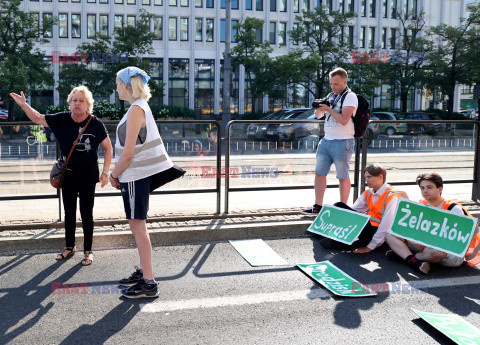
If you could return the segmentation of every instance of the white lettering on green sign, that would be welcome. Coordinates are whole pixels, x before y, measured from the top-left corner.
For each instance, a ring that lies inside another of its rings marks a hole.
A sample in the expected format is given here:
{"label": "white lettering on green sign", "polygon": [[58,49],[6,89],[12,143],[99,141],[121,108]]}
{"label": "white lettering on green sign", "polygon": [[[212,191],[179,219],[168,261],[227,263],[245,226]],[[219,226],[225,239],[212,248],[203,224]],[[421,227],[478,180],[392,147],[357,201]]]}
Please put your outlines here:
{"label": "white lettering on green sign", "polygon": [[346,227],[337,227],[334,223],[328,222],[331,212],[328,210],[321,214],[321,216],[317,219],[321,222],[316,221],[313,225],[314,230],[320,230],[325,233],[334,231],[333,232],[336,238],[346,238],[357,228],[357,224],[353,225],[350,225]]}

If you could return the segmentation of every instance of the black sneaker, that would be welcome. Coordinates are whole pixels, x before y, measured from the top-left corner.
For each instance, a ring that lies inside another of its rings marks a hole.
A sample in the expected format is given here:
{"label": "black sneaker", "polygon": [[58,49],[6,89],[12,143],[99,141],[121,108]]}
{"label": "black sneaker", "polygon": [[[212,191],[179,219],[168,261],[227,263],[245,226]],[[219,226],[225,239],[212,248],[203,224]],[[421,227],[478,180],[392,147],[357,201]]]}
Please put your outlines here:
{"label": "black sneaker", "polygon": [[149,298],[154,298],[158,297],[158,288],[157,283],[151,284],[146,283],[145,279],[141,278],[141,280],[136,284],[121,292],[123,296],[130,299]]}
{"label": "black sneaker", "polygon": [[120,284],[126,286],[130,286],[139,283],[142,278],[143,278],[143,274],[141,270],[136,266],[135,267],[136,271],[133,273],[132,273],[130,277],[121,279],[119,282]]}
{"label": "black sneaker", "polygon": [[303,211],[301,213],[305,215],[313,216],[317,216],[322,208],[322,206],[317,204],[314,204],[314,205]]}

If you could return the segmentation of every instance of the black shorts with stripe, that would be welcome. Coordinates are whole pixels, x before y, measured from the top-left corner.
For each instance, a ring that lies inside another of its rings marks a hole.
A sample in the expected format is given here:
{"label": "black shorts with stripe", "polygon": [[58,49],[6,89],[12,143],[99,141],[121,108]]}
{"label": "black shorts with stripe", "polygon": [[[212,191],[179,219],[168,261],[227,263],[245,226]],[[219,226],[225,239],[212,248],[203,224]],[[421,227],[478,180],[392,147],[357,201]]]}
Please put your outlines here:
{"label": "black shorts with stripe", "polygon": [[151,177],[147,177],[139,180],[124,183],[120,183],[120,187],[124,204],[124,207],[127,219],[131,219],[146,220],[149,207],[150,178]]}

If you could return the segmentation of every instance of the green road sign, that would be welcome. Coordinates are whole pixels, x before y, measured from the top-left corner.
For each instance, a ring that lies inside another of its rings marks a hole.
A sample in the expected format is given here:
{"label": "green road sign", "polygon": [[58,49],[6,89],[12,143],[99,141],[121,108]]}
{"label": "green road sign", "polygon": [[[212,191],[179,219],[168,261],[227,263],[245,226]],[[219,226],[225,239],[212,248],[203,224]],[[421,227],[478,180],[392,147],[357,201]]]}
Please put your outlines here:
{"label": "green road sign", "polygon": [[328,261],[329,260],[312,264],[296,264],[302,271],[336,295],[348,297],[356,297],[375,296],[376,293],[364,289],[362,284],[342,271],[333,264]]}
{"label": "green road sign", "polygon": [[474,345],[480,344],[480,330],[457,315],[453,314],[450,315],[446,314],[436,314],[418,311],[419,310],[411,309],[427,322],[452,340],[457,344]]}
{"label": "green road sign", "polygon": [[466,216],[461,216],[450,211],[425,205],[404,199],[400,199],[397,205],[395,217],[389,232],[402,238],[460,257],[464,257],[467,249],[473,237],[477,220],[478,219]]}
{"label": "green road sign", "polygon": [[318,215],[315,220],[307,230],[316,234],[324,236],[349,245],[353,243],[361,232],[369,220],[371,216],[329,205],[323,205],[321,211]]}

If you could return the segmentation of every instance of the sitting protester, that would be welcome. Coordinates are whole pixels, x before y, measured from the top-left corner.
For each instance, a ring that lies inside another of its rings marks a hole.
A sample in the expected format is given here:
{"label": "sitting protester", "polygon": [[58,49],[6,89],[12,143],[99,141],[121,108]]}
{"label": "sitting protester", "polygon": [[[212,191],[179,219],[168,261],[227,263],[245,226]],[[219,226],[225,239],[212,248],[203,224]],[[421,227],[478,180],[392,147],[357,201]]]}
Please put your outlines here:
{"label": "sitting protester", "polygon": [[352,208],[342,202],[335,203],[334,206],[351,210],[363,213],[367,213],[371,216],[370,220],[360,234],[357,240],[351,245],[347,245],[328,238],[321,239],[320,244],[326,249],[332,248],[348,250],[353,250],[354,253],[367,253],[382,245],[385,241],[386,234],[392,223],[394,218],[398,198],[408,198],[406,193],[395,189],[386,182],[386,170],[382,165],[373,164],[368,166],[364,169],[364,174],[366,183],[369,188],[356,200]]}
{"label": "sitting protester", "polygon": [[[392,259],[403,259],[407,265],[424,274],[428,274],[430,267],[430,263],[437,263],[443,266],[450,267],[455,267],[459,266],[463,263],[464,259],[460,257],[407,240],[388,233],[386,240],[391,249],[385,254]],[[463,215],[472,216],[461,204],[445,199],[441,196],[443,188],[443,181],[440,175],[433,173],[425,173],[418,175],[416,181],[420,188],[423,198],[420,202],[427,205],[451,211],[459,215]],[[477,232],[470,244],[466,254],[465,259],[472,267],[480,262],[480,234]]]}

